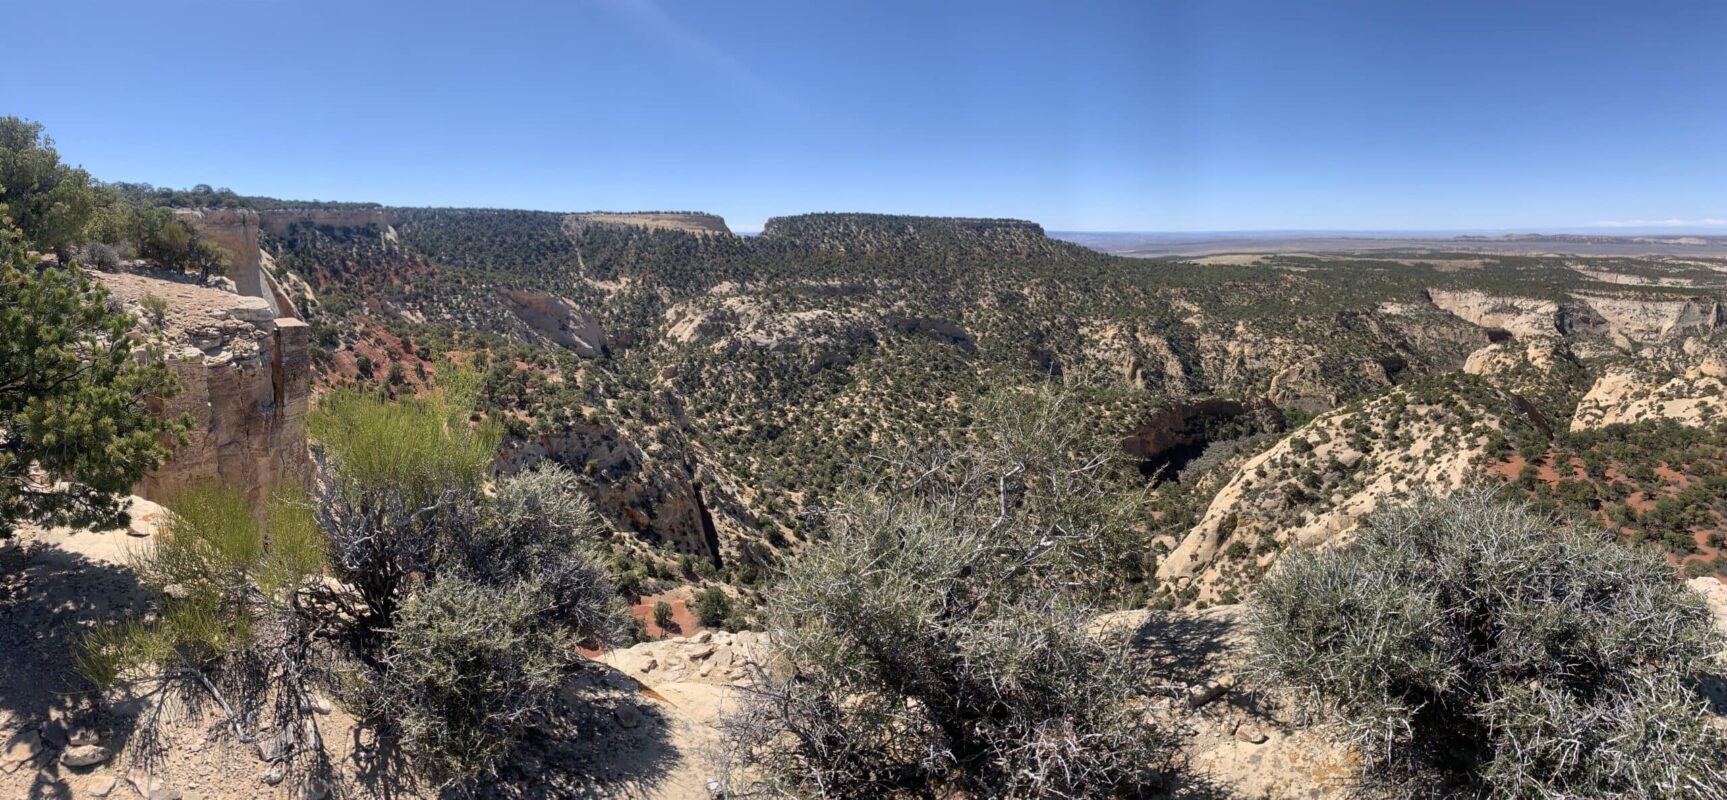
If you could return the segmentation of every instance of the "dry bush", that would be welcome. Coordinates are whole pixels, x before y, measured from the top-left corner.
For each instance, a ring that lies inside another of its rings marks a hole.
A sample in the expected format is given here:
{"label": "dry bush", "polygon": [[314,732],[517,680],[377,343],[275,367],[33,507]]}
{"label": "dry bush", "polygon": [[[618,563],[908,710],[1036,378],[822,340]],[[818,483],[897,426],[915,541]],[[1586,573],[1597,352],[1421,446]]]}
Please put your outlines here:
{"label": "dry bush", "polygon": [[315,726],[300,724],[314,711],[313,692],[332,692],[362,719],[408,749],[425,778],[450,785],[492,774],[556,701],[558,684],[584,663],[576,645],[614,642],[622,635],[624,612],[608,577],[588,556],[603,535],[601,523],[570,474],[551,465],[519,476],[485,480],[496,432],[470,423],[457,392],[402,404],[346,393],[320,407],[312,428],[325,436],[314,500],[284,501],[261,526],[240,495],[201,489],[170,505],[172,519],[163,544],[138,565],[141,576],[164,592],[164,611],[155,622],[135,622],[98,633],[84,647],[83,671],[100,685],[169,678],[184,681],[220,700],[242,742],[274,730],[272,750],[316,779],[331,771]]}
{"label": "dry bush", "polygon": [[1467,490],[1447,499],[1428,498],[1369,516],[1355,542],[1339,548],[1290,554],[1249,603],[1255,670],[1271,683],[1292,690],[1304,708],[1326,720],[1367,758],[1363,784],[1376,792],[1415,796],[1720,798],[1727,792],[1727,741],[1711,724],[1697,682],[1721,646],[1702,601],[1678,583],[1664,558],[1624,546],[1586,522],[1563,526],[1482,490]]}
{"label": "dry bush", "polygon": [[839,798],[954,794],[981,797],[1135,797],[1156,782],[1173,757],[1172,736],[1143,722],[1135,700],[1144,679],[1123,642],[1091,632],[1092,611],[1078,601],[1087,547],[1110,520],[1113,503],[1094,478],[1106,461],[1073,446],[1058,390],[1043,389],[1001,400],[1014,411],[979,431],[974,445],[916,462],[886,462],[888,479],[855,493],[827,514],[827,539],[802,554],[771,589],[765,614],[774,654],[726,727],[738,773],[735,789]]}

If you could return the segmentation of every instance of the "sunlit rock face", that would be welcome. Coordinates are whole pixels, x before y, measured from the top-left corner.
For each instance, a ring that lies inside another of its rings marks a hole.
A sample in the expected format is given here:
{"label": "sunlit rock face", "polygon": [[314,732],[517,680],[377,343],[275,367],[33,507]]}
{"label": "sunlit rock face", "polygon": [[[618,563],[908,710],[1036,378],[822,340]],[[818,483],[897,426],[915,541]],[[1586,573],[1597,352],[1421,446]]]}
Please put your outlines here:
{"label": "sunlit rock face", "polygon": [[[163,502],[193,484],[206,480],[243,490],[259,501],[276,485],[305,480],[308,462],[305,440],[305,421],[310,393],[309,328],[302,320],[277,316],[269,301],[173,278],[130,273],[96,273],[119,301],[140,317],[133,334],[139,358],[163,357],[176,377],[180,388],[172,397],[150,399],[151,408],[167,417],[189,416],[193,422],[186,441],[173,447],[169,461],[143,479],[133,493]],[[167,310],[159,319],[145,308],[144,297],[160,299]]]}

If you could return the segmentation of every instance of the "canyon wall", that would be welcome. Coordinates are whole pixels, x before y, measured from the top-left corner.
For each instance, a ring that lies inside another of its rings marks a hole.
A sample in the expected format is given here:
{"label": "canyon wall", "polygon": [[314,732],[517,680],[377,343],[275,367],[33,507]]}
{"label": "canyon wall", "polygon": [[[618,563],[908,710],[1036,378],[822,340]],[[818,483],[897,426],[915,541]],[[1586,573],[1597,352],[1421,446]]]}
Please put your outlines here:
{"label": "canyon wall", "polygon": [[266,284],[266,277],[262,268],[262,256],[259,246],[260,218],[258,213],[249,209],[221,208],[217,209],[182,210],[177,213],[197,226],[201,235],[226,251],[230,259],[227,275],[234,283],[239,294],[263,299],[270,304],[273,315],[281,317],[281,311],[274,294]]}
{"label": "canyon wall", "polygon": [[276,236],[285,236],[291,226],[296,224],[315,226],[327,225],[338,228],[361,228],[371,225],[381,229],[389,226],[391,221],[382,207],[267,209],[258,214],[260,227]]}
{"label": "canyon wall", "polygon": [[[134,494],[161,503],[193,484],[208,481],[244,492],[259,504],[274,486],[305,481],[309,466],[305,437],[305,421],[310,395],[309,327],[299,319],[278,316],[268,299],[201,286],[184,278],[125,273],[97,273],[115,297],[141,319],[133,334],[139,357],[163,357],[178,380],[179,390],[171,397],[150,399],[152,409],[167,417],[189,416],[193,423],[184,443],[173,446],[169,460],[134,487]],[[161,299],[168,310],[158,318],[142,308],[145,296]]]}
{"label": "canyon wall", "polygon": [[[198,227],[200,235],[227,251],[233,291],[199,285],[183,276],[130,273],[99,274],[114,296],[141,320],[133,334],[141,357],[163,357],[180,385],[174,396],[150,399],[153,409],[167,417],[189,417],[193,423],[184,443],[174,445],[169,461],[143,479],[133,493],[150,500],[165,501],[191,485],[207,481],[243,491],[258,504],[274,486],[305,481],[310,473],[304,426],[311,390],[310,333],[266,269],[260,247],[261,215],[251,209],[221,208],[177,212]],[[160,299],[166,312],[157,318],[142,306],[144,297]]]}

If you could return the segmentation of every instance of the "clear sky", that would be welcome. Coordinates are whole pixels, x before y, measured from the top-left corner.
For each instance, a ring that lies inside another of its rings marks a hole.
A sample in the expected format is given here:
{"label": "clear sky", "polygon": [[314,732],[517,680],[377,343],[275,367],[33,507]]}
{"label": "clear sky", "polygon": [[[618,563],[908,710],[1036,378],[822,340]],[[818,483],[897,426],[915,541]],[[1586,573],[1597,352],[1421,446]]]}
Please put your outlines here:
{"label": "clear sky", "polygon": [[1026,217],[1055,230],[1552,229],[1621,225],[1727,232],[1727,2],[1466,0],[1091,2],[832,0],[339,0],[1,0],[0,111],[45,122],[64,155],[102,178],[180,187],[204,183],[278,197],[567,210],[704,210],[724,215],[736,230],[756,229],[768,216],[823,210]]}

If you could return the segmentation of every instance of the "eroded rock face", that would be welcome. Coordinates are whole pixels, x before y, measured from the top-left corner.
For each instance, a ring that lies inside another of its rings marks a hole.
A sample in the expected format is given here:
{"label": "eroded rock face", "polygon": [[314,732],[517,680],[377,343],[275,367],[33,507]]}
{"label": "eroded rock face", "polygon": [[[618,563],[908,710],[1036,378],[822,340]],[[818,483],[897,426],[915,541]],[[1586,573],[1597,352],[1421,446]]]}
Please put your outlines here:
{"label": "eroded rock face", "polygon": [[[614,427],[578,424],[556,433],[547,433],[507,447],[499,457],[499,465],[506,471],[526,470],[544,461],[554,462],[589,478],[593,485],[590,494],[599,512],[619,528],[670,542],[678,551],[718,561],[725,559],[716,520],[729,523],[731,514],[714,515],[713,511],[720,507],[741,506],[707,474],[692,475],[682,464],[668,463],[637,446]],[[737,542],[740,537],[727,535],[727,542]]]}
{"label": "eroded rock face", "polygon": [[1691,426],[1709,426],[1727,416],[1727,384],[1719,377],[1704,373],[1699,367],[1677,376],[1665,376],[1647,369],[1646,365],[1610,366],[1594,384],[1579,404],[1569,428],[1574,432],[1605,427],[1613,424],[1665,419]]}
{"label": "eroded rock face", "polygon": [[1609,294],[1595,292],[1571,294],[1566,302],[1524,297],[1498,296],[1475,290],[1461,291],[1430,289],[1427,295],[1437,307],[1483,328],[1503,331],[1520,339],[1581,333],[1604,334],[1621,348],[1666,341],[1701,330],[1710,330],[1727,325],[1727,305],[1712,297],[1676,297],[1643,293]]}
{"label": "eroded rock face", "polygon": [[1700,329],[1714,329],[1727,324],[1727,311],[1719,300],[1707,297],[1660,299],[1645,297],[1590,294],[1580,296],[1607,322],[1617,343],[1625,346],[1632,342],[1653,342],[1671,338]]}
{"label": "eroded rock face", "polygon": [[259,245],[259,214],[249,209],[220,208],[197,210],[179,210],[178,214],[196,225],[203,236],[227,252],[230,259],[227,275],[234,283],[239,294],[266,299],[271,304],[272,314],[278,316],[282,315],[265,283]]}
{"label": "eroded rock face", "polygon": [[1466,483],[1512,429],[1530,424],[1518,399],[1505,391],[1474,383],[1461,390],[1430,384],[1394,388],[1355,406],[1347,406],[1321,416],[1246,463],[1213,499],[1203,516],[1159,566],[1158,579],[1191,581],[1199,586],[1201,599],[1214,599],[1223,589],[1242,586],[1249,571],[1269,567],[1281,551],[1293,546],[1313,546],[1346,538],[1359,519],[1387,499],[1423,490],[1445,493]]}
{"label": "eroded rock face", "polygon": [[[129,273],[95,273],[116,297],[140,316],[140,327],[134,332],[140,357],[148,357],[149,348],[158,349],[179,381],[179,392],[171,398],[153,398],[150,405],[161,415],[189,415],[194,422],[186,443],[175,447],[168,462],[141,481],[134,494],[163,502],[194,483],[207,480],[245,491],[258,502],[276,485],[305,480],[308,466],[304,427],[310,392],[309,329],[300,319],[278,318],[267,300],[169,279]],[[161,299],[169,310],[158,320],[142,312],[140,302],[146,295]]]}
{"label": "eroded rock face", "polygon": [[1361,396],[1392,385],[1395,373],[1407,367],[1407,362],[1399,358],[1366,359],[1320,355],[1304,359],[1273,375],[1269,385],[1269,397],[1280,406],[1308,411],[1329,410],[1350,397]]}
{"label": "eroded rock face", "polygon": [[1460,291],[1429,289],[1429,299],[1438,307],[1480,327],[1507,331],[1514,336],[1523,337],[1560,334],[1560,305],[1554,301],[1530,298],[1493,296],[1484,292],[1469,290]]}
{"label": "eroded rock face", "polygon": [[340,228],[359,228],[374,226],[383,229],[390,227],[390,220],[384,209],[373,207],[357,207],[353,208],[288,209],[267,209],[257,216],[262,228],[277,236],[285,236],[290,227],[297,224],[314,226],[325,225]]}
{"label": "eroded rock face", "polygon": [[529,328],[533,335],[570,350],[583,357],[591,358],[601,355],[606,345],[606,337],[594,319],[567,299],[539,293],[501,288],[500,294],[511,311]]}

